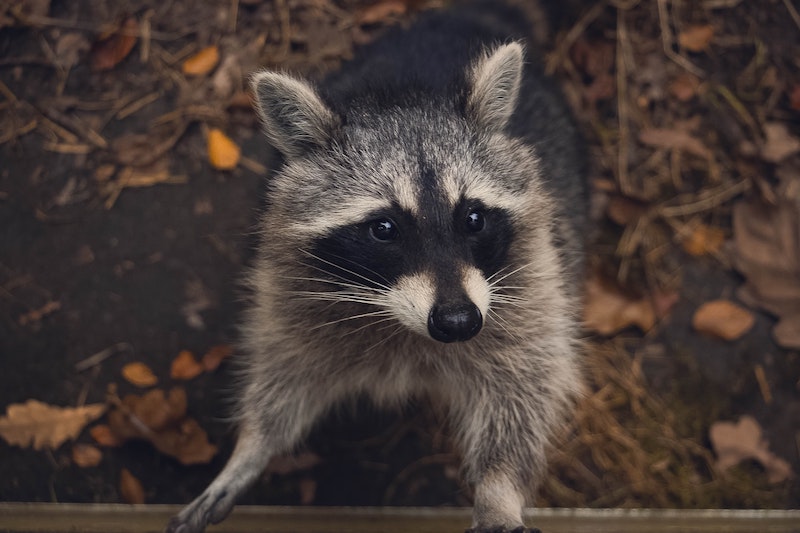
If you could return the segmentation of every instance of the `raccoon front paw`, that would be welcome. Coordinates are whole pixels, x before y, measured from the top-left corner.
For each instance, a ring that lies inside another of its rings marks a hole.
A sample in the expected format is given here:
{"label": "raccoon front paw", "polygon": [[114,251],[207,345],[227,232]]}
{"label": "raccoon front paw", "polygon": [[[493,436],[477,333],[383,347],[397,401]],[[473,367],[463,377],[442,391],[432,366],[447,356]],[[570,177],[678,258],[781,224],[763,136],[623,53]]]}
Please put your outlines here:
{"label": "raccoon front paw", "polygon": [[165,533],[202,533],[207,525],[219,523],[226,518],[234,506],[236,500],[226,492],[214,494],[203,494],[190,504],[177,515],[171,519],[166,528]]}
{"label": "raccoon front paw", "polygon": [[509,529],[506,527],[496,527],[484,528],[486,527],[478,528],[478,527],[469,529],[464,533],[542,533],[542,530],[537,528],[531,528],[523,526],[520,526],[513,529]]}

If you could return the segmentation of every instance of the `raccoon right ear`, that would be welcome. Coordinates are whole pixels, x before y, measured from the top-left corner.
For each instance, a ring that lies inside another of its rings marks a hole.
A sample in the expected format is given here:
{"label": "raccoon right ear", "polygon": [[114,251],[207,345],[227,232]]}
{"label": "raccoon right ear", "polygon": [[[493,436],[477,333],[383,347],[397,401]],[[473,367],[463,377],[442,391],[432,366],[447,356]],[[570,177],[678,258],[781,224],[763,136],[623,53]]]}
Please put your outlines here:
{"label": "raccoon right ear", "polygon": [[255,95],[255,106],[266,134],[271,143],[288,159],[300,156],[314,147],[326,146],[339,122],[336,116],[321,99],[310,83],[285,74],[265,70],[254,74],[251,80],[251,86]]}
{"label": "raccoon right ear", "polygon": [[504,129],[516,106],[521,81],[524,58],[523,46],[517,42],[512,42],[498,47],[493,51],[482,56],[473,64],[471,70],[468,74],[468,82],[470,86],[467,102],[467,112],[478,124],[492,131],[498,131]]}

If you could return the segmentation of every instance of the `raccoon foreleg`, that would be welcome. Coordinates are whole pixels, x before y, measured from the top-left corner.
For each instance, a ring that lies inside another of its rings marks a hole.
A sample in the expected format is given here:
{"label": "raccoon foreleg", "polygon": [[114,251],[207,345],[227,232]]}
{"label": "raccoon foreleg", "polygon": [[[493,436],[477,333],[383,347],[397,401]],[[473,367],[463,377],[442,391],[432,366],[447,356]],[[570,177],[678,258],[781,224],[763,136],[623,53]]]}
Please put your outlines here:
{"label": "raccoon foreleg", "polygon": [[240,432],[234,452],[223,470],[203,493],[171,520],[166,529],[166,533],[201,533],[207,525],[220,522],[230,513],[238,497],[250,487],[263,472],[271,456],[290,450],[300,440],[317,417],[330,403],[328,396],[314,391],[319,389],[310,386],[311,379],[303,380],[308,376],[294,375],[291,368],[286,372],[274,372],[273,379],[260,381],[254,378],[246,388],[241,404]]}
{"label": "raccoon foreleg", "polygon": [[232,509],[238,496],[251,486],[266,467],[271,455],[265,445],[268,435],[256,424],[242,429],[233,453],[225,467],[204,492],[169,522],[165,533],[202,533],[207,525],[217,523],[225,519]]}
{"label": "raccoon foreleg", "polygon": [[457,426],[463,452],[467,479],[474,488],[473,524],[467,533],[534,533],[539,530],[525,528],[522,519],[522,510],[529,491],[544,469],[545,442],[542,435],[548,433],[539,414],[541,407],[535,404],[533,391],[527,391],[530,396],[522,393],[529,387],[504,383],[505,390],[482,391],[461,403],[458,415]]}

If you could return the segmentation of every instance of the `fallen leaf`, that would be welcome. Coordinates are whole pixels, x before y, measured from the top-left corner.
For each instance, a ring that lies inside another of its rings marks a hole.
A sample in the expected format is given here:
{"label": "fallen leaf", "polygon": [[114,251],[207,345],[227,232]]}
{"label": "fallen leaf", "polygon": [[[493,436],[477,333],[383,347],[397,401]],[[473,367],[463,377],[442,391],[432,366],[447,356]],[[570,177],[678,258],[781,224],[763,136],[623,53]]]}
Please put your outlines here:
{"label": "fallen leaf", "polygon": [[182,70],[185,75],[194,76],[199,76],[207,74],[212,71],[219,61],[220,56],[218,47],[214,45],[202,49],[198,52],[184,61],[182,65]]}
{"label": "fallen leaf", "polygon": [[233,352],[232,346],[224,345],[216,345],[211,348],[203,357],[201,362],[207,373],[208,372],[212,372],[220,365],[223,360],[231,356]]}
{"label": "fallen leaf", "polygon": [[103,424],[99,424],[90,428],[90,434],[98,445],[110,447],[119,447],[123,442],[111,429],[110,426]]}
{"label": "fallen leaf", "polygon": [[700,85],[700,80],[695,76],[687,72],[681,72],[669,85],[669,92],[678,100],[682,102],[687,102],[696,96]]}
{"label": "fallen leaf", "polygon": [[194,378],[201,374],[204,370],[204,366],[199,363],[191,352],[183,349],[173,361],[171,367],[170,376],[172,379],[185,380],[189,380]]}
{"label": "fallen leaf", "polygon": [[800,84],[795,84],[792,88],[789,94],[790,108],[796,111],[800,111]]}
{"label": "fallen leaf", "polygon": [[584,323],[587,328],[603,335],[609,336],[621,330],[634,325],[646,332],[655,325],[655,311],[650,301],[643,298],[633,298],[623,292],[620,288],[610,281],[595,275],[587,279],[586,292],[586,300],[584,308]]}
{"label": "fallen leaf", "polygon": [[145,503],[145,494],[144,489],[140,481],[126,468],[122,468],[120,475],[119,489],[121,498],[125,503],[132,504],[141,504]]}
{"label": "fallen leaf", "polygon": [[739,298],[746,303],[759,307],[778,317],[779,321],[773,332],[774,339],[783,347],[800,349],[800,169],[793,167],[785,172],[780,171],[781,181],[775,195],[775,206],[753,199],[743,200],[736,203],[733,208],[734,265],[748,280],[738,293]]}
{"label": "fallen leaf", "polygon": [[678,40],[680,46],[692,52],[700,52],[706,50],[709,46],[714,36],[714,28],[710,25],[694,25],[689,27],[685,30],[679,33]]}
{"label": "fallen leaf", "polygon": [[122,375],[126,381],[139,387],[148,387],[153,386],[158,383],[158,379],[150,368],[146,364],[139,362],[134,362],[125,365],[122,369]]}
{"label": "fallen leaf", "polygon": [[614,195],[610,198],[606,208],[606,212],[610,219],[621,226],[625,226],[639,219],[647,210],[646,205],[624,196]]}
{"label": "fallen leaf", "polygon": [[692,321],[693,328],[699,332],[731,341],[740,338],[752,328],[755,322],[755,318],[751,312],[727,300],[715,300],[702,304],[694,314]]}
{"label": "fallen leaf", "polygon": [[639,135],[639,140],[644,144],[661,148],[683,150],[695,155],[709,160],[713,160],[713,154],[705,145],[702,141],[692,136],[689,132],[676,129],[650,128],[644,128]]}
{"label": "fallen leaf", "polygon": [[213,127],[208,134],[207,145],[209,161],[214,168],[221,170],[230,170],[236,167],[240,159],[241,153],[239,146],[235,143],[220,130]]}
{"label": "fallen leaf", "polygon": [[720,228],[708,226],[704,224],[699,224],[681,243],[685,251],[694,256],[700,256],[718,253],[725,241],[725,236],[724,231]]}
{"label": "fallen leaf", "polygon": [[20,316],[18,320],[19,324],[23,326],[40,321],[44,317],[57,311],[61,308],[61,303],[58,301],[49,301],[40,308],[28,312]]}
{"label": "fallen leaf", "polygon": [[99,71],[110,70],[127,57],[136,43],[139,26],[135,18],[129,16],[122,23],[117,30],[110,35],[96,42],[92,49],[91,56],[91,66],[94,71]]}
{"label": "fallen leaf", "polygon": [[0,418],[0,436],[10,444],[25,447],[31,446],[36,450],[40,450],[46,447],[53,449],[58,448],[63,442],[76,438],[87,424],[98,418],[105,412],[106,408],[104,404],[94,404],[73,408],[67,408],[52,406],[32,399],[23,404],[12,404],[7,407],[7,416]]}
{"label": "fallen leaf", "polygon": [[760,150],[762,158],[768,162],[777,163],[800,151],[800,140],[791,135],[787,127],[784,123],[776,122],[765,123],[763,127],[766,138]]}
{"label": "fallen leaf", "polygon": [[366,25],[375,24],[397,16],[403,15],[408,10],[407,2],[399,0],[388,0],[370,6],[361,11],[356,17],[359,24]]}
{"label": "fallen leaf", "polygon": [[195,420],[186,417],[187,402],[185,389],[174,387],[166,395],[163,390],[155,389],[141,396],[129,395],[120,401],[120,405],[108,414],[109,425],[116,436],[123,441],[134,439],[149,441],[160,452],[175,458],[185,465],[209,462],[217,452],[217,447],[210,444],[206,433]]}
{"label": "fallen leaf", "polygon": [[745,460],[753,459],[759,462],[766,469],[769,482],[775,484],[794,477],[790,464],[769,451],[767,442],[763,439],[761,427],[753,417],[746,415],[741,417],[736,424],[728,422],[717,422],[711,425],[709,436],[713,448],[718,457],[717,468],[723,472]]}
{"label": "fallen leaf", "polygon": [[87,444],[78,443],[73,446],[72,453],[72,460],[79,467],[84,468],[97,466],[102,461],[102,451],[94,446]]}

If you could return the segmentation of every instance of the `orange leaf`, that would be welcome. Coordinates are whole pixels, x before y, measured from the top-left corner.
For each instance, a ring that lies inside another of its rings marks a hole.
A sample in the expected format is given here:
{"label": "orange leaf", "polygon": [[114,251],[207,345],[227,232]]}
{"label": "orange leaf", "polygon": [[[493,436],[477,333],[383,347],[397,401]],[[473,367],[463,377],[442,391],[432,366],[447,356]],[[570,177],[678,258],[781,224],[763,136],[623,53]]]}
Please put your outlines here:
{"label": "orange leaf", "polygon": [[120,28],[109,36],[95,43],[91,55],[91,66],[93,70],[98,71],[110,70],[125,58],[131,51],[137,40],[137,34],[139,29],[138,24],[135,18],[129,17],[121,24]]}
{"label": "orange leaf", "polygon": [[688,253],[694,256],[701,256],[718,252],[724,243],[725,237],[723,230],[719,228],[707,226],[703,224],[699,224],[694,230],[681,244]]}
{"label": "orange leaf", "polygon": [[681,32],[678,36],[678,41],[680,46],[692,52],[700,52],[708,48],[714,35],[714,28],[710,25],[694,25]]}
{"label": "orange leaf", "polygon": [[127,468],[122,468],[120,475],[120,485],[119,483],[120,496],[125,503],[134,504],[141,504],[145,503],[145,493],[141,483]]}
{"label": "orange leaf", "polygon": [[79,443],[74,445],[72,451],[72,461],[78,466],[82,468],[97,466],[102,461],[102,451],[94,446],[87,444],[83,444]]}
{"label": "orange leaf", "polygon": [[724,422],[716,422],[710,426],[709,436],[712,446],[718,457],[717,466],[720,470],[724,471],[745,460],[754,459],[764,465],[770,483],[779,483],[794,476],[790,463],[770,452],[768,443],[763,437],[761,427],[752,416],[746,415],[740,418],[738,423]]}
{"label": "orange leaf", "polygon": [[200,76],[208,73],[213,70],[219,61],[219,51],[217,46],[213,45],[204,48],[192,56],[185,60],[182,66],[182,70],[185,75],[194,76]]}
{"label": "orange leaf", "polygon": [[587,281],[586,290],[586,303],[584,309],[584,319],[586,327],[603,335],[611,335],[621,330],[634,325],[646,332],[655,325],[655,312],[651,303],[646,299],[635,299],[625,294],[619,287],[607,280],[602,279],[598,276],[593,276]]}
{"label": "orange leaf", "polygon": [[218,345],[213,347],[202,357],[202,364],[207,372],[211,372],[215,370],[223,360],[231,356],[233,352],[232,348],[227,345]]}
{"label": "orange leaf", "polygon": [[74,408],[65,408],[53,406],[32,399],[23,404],[12,404],[7,407],[7,416],[0,418],[0,436],[10,444],[25,447],[31,446],[36,450],[40,450],[46,447],[53,449],[58,448],[63,442],[76,438],[85,426],[92,421],[98,418],[105,412],[106,408],[104,404],[95,404]]}
{"label": "orange leaf", "polygon": [[241,151],[238,145],[235,143],[220,130],[213,127],[208,133],[207,146],[209,161],[214,168],[221,170],[229,170],[233,169],[237,166],[241,156]]}
{"label": "orange leaf", "polygon": [[191,352],[183,349],[173,361],[171,367],[170,376],[172,379],[185,380],[189,380],[195,378],[204,371],[204,367],[199,363]]}
{"label": "orange leaf", "polygon": [[143,363],[139,362],[134,362],[125,365],[122,370],[123,377],[130,383],[140,387],[149,387],[155,385],[158,381],[158,379],[149,367]]}
{"label": "orange leaf", "polygon": [[753,327],[755,320],[753,314],[747,310],[727,300],[714,300],[701,305],[694,314],[692,324],[696,331],[727,340],[735,340],[739,338]]}
{"label": "orange leaf", "polygon": [[120,446],[123,442],[112,430],[110,426],[103,424],[93,426],[90,430],[90,434],[97,444],[101,445],[101,446],[116,447]]}
{"label": "orange leaf", "polygon": [[387,0],[365,8],[357,17],[358,23],[366,25],[378,23],[390,18],[402,15],[408,10],[407,2],[399,0]]}

